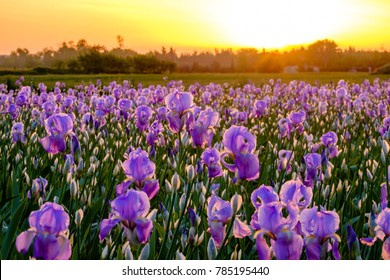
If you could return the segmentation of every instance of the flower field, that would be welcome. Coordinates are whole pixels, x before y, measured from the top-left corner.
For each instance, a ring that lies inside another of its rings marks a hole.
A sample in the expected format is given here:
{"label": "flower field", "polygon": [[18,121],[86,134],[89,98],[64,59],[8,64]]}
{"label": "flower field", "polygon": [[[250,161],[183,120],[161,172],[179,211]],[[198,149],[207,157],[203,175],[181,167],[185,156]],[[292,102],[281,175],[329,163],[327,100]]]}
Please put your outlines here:
{"label": "flower field", "polygon": [[134,85],[126,80],[69,87],[58,81],[52,89],[41,83],[35,88],[24,84],[24,79],[19,78],[16,91],[0,83],[0,214],[2,226],[0,233],[1,259],[102,259],[109,260],[138,259],[162,260],[253,259],[375,259],[390,259],[390,210],[387,206],[390,180],[390,80],[378,80],[355,83],[341,80],[336,84],[311,84],[296,80],[286,83],[272,79],[260,85],[250,83],[239,85],[226,83],[192,84],[185,87],[181,81],[168,81],[150,86]]}

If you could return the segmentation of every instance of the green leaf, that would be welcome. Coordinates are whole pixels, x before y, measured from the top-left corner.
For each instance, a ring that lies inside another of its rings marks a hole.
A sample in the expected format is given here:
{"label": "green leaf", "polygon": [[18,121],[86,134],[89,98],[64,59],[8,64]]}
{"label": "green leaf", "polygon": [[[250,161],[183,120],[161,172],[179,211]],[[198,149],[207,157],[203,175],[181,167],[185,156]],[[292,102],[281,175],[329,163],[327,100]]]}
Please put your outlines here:
{"label": "green leaf", "polygon": [[2,255],[1,258],[4,259],[8,259],[10,254],[11,248],[14,244],[16,238],[15,236],[17,229],[27,205],[27,199],[25,199],[20,205],[13,216],[10,223],[6,234],[4,239],[2,243],[2,247],[1,251]]}

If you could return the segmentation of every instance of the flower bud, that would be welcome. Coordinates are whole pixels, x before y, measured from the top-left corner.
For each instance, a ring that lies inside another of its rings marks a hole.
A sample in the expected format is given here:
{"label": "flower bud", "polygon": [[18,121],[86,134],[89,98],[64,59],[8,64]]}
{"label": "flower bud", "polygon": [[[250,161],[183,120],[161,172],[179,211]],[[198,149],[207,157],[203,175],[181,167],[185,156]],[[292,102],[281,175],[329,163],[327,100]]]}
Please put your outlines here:
{"label": "flower bud", "polygon": [[187,167],[186,165],[187,178],[190,183],[195,177],[195,169],[193,165],[188,165]]}
{"label": "flower bud", "polygon": [[388,155],[390,150],[390,146],[386,140],[383,140],[382,143],[382,149],[384,153],[386,156]]}
{"label": "flower bud", "polygon": [[63,174],[65,174],[69,173],[70,168],[71,164],[71,161],[69,157],[67,157],[64,164],[63,170]]}
{"label": "flower bud", "polygon": [[171,183],[173,190],[176,191],[180,188],[180,179],[179,175],[175,172],[176,173],[172,176]]}
{"label": "flower bud", "polygon": [[171,183],[169,181],[165,180],[165,183],[167,192],[172,193],[173,189]]}
{"label": "flower bud", "polygon": [[76,197],[78,193],[78,188],[79,190],[77,182],[73,179],[72,178],[70,185],[70,194],[72,198],[75,198]]}
{"label": "flower bud", "polygon": [[75,214],[75,224],[79,226],[80,226],[83,219],[84,213],[82,209],[81,208],[77,210]]}
{"label": "flower bud", "polygon": [[177,260],[186,260],[186,257],[182,254],[184,253],[182,253],[178,251],[177,250],[176,255]]}
{"label": "flower bud", "polygon": [[125,258],[127,260],[133,260],[134,258],[132,253],[131,250],[130,246],[127,246],[125,250],[125,254],[124,252]]}
{"label": "flower bud", "polygon": [[199,246],[204,240],[204,232],[202,232],[202,233],[199,237],[196,243],[196,246]]}
{"label": "flower bud", "polygon": [[208,244],[207,249],[208,259],[211,260],[215,260],[217,256],[217,250],[215,242],[213,238],[210,238]]}
{"label": "flower bud", "polygon": [[242,204],[242,196],[237,194],[236,192],[235,195],[232,197],[230,202],[232,207],[233,213],[237,213],[240,209]]}
{"label": "flower bud", "polygon": [[373,176],[371,172],[367,169],[366,172],[367,178],[369,182],[372,182],[373,178]]}
{"label": "flower bud", "polygon": [[384,164],[386,164],[386,156],[384,151],[383,150],[382,148],[381,153],[381,162]]}
{"label": "flower bud", "polygon": [[140,260],[147,260],[149,257],[150,250],[150,246],[149,243],[146,243],[140,254],[139,259]]}
{"label": "flower bud", "polygon": [[179,204],[180,212],[183,212],[184,208],[185,210],[186,202],[186,195],[187,194],[183,193],[180,199]]}
{"label": "flower bud", "polygon": [[190,244],[193,244],[195,242],[196,236],[196,232],[194,227],[191,227],[189,231],[189,234],[188,239]]}

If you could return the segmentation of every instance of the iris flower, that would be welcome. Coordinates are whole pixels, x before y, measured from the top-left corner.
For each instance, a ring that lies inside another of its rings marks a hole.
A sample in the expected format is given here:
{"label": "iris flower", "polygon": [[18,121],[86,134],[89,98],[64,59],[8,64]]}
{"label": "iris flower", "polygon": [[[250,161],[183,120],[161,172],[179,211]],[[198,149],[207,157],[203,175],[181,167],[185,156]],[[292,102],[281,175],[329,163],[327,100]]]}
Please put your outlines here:
{"label": "iris flower", "polygon": [[[233,126],[225,131],[223,138],[223,143],[226,151],[221,154],[221,160],[223,164],[228,170],[232,172],[236,172],[238,179],[251,181],[257,179],[259,176],[260,168],[259,161],[257,155],[253,154],[256,147],[256,139],[254,135],[250,133],[246,127],[240,126]],[[230,157],[233,161],[233,163],[227,163],[225,160],[226,157]]]}
{"label": "iris flower", "polygon": [[66,235],[69,225],[69,215],[67,214],[62,206],[55,203],[47,202],[41,206],[39,210],[32,212],[29,217],[29,222],[30,228],[19,235],[16,240],[16,247],[18,251],[25,254],[32,243],[33,243],[33,249],[35,259],[53,260],[65,260],[70,258],[71,254],[71,249],[70,242]]}
{"label": "iris flower", "polygon": [[167,95],[165,99],[166,106],[168,109],[167,118],[169,122],[170,129],[175,133],[178,133],[182,128],[185,122],[185,117],[190,110],[193,106],[193,95],[188,92],[184,92],[174,91]]}
{"label": "iris flower", "polygon": [[122,168],[127,177],[127,180],[116,187],[116,191],[117,195],[124,194],[130,186],[134,186],[138,190],[143,190],[148,196],[151,200],[157,193],[159,189],[159,181],[153,178],[155,171],[155,164],[149,158],[147,152],[139,148],[129,154],[128,159],[122,164]]}
{"label": "iris flower", "polygon": [[340,219],[338,214],[333,211],[327,211],[321,206],[319,212],[317,207],[309,208],[302,211],[299,218],[301,225],[301,229],[305,236],[304,242],[306,251],[307,258],[310,260],[318,260],[325,257],[324,255],[328,252],[329,241],[333,242],[332,252],[335,259],[340,259],[340,255],[338,249],[338,244],[340,241],[340,237],[335,233],[339,228]]}
{"label": "iris flower", "polygon": [[58,113],[60,114],[55,114],[50,116],[49,118],[45,120],[45,127],[46,131],[49,135],[42,139],[40,141],[45,151],[52,154],[55,154],[66,151],[66,144],[65,137],[72,134],[73,126],[73,122],[69,115],[62,113]]}
{"label": "iris flower", "polygon": [[149,239],[150,234],[153,228],[153,222],[147,217],[150,207],[149,199],[146,193],[142,191],[137,191],[132,189],[128,189],[125,194],[119,196],[112,201],[111,204],[112,211],[108,219],[103,219],[100,225],[100,230],[99,237],[102,241],[116,225],[120,223],[123,227],[127,238],[133,244],[145,244]]}

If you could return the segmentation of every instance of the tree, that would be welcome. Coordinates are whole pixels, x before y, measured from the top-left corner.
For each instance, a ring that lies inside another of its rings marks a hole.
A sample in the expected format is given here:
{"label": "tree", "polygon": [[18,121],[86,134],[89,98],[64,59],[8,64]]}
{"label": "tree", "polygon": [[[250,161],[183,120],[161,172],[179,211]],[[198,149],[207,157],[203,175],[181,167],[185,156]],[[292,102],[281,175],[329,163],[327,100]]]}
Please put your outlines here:
{"label": "tree", "polygon": [[313,65],[317,65],[322,69],[328,69],[329,67],[330,62],[334,59],[339,51],[340,51],[337,44],[332,40],[325,39],[323,40],[319,40],[312,44],[308,46],[307,52],[309,57],[309,62],[313,64]]}
{"label": "tree", "polygon": [[123,36],[119,35],[117,35],[117,39],[118,47],[119,49],[123,49],[124,47],[124,40]]}

